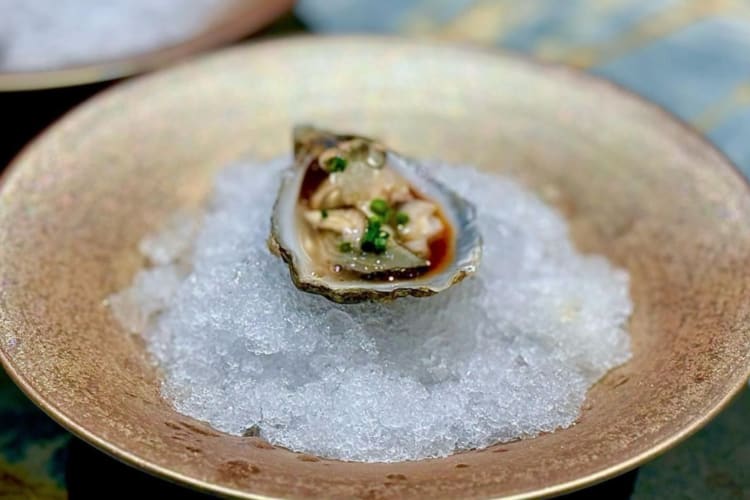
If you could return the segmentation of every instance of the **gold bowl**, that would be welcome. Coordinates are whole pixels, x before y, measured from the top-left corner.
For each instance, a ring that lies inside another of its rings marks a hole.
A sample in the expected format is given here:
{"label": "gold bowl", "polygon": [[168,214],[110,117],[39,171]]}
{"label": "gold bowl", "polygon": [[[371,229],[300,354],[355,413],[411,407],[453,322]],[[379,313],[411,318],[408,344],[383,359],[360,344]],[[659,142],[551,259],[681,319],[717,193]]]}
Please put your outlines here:
{"label": "gold bowl", "polygon": [[291,8],[294,0],[235,0],[218,13],[216,18],[207,22],[204,29],[190,38],[176,44],[116,59],[46,70],[14,72],[0,72],[0,91],[22,91],[79,85],[119,78],[159,68],[199,52],[239,39],[243,36],[260,29]]}
{"label": "gold bowl", "polygon": [[[750,370],[750,320],[746,294],[750,286],[750,193],[741,175],[708,142],[660,109],[605,82],[561,67],[545,66],[488,50],[439,43],[365,37],[312,38],[302,37],[237,48],[117,86],[76,109],[31,144],[14,162],[4,179],[0,201],[0,354],[7,372],[40,407],[75,434],[125,462],[165,478],[215,493],[245,497],[522,497],[550,495],[586,486],[637,466],[685,438],[718,413],[745,382]],[[610,373],[590,390],[579,422],[570,429],[439,459],[389,464],[347,463],[294,453],[254,438],[229,436],[174,411],[160,395],[158,371],[149,362],[139,339],[121,330],[103,303],[104,297],[126,286],[142,264],[136,242],[179,208],[201,204],[211,190],[215,171],[245,153],[263,160],[288,151],[290,126],[299,121],[376,136],[409,155],[472,163],[486,170],[514,176],[565,213],[579,249],[603,254],[630,272],[635,311],[630,322],[634,359]]]}

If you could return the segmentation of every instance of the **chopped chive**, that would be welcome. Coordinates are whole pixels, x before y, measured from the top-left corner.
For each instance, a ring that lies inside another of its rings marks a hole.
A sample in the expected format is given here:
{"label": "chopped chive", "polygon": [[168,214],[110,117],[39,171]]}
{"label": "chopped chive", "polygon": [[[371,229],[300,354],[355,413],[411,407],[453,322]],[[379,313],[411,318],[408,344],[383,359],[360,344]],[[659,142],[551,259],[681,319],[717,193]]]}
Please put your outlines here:
{"label": "chopped chive", "polygon": [[381,253],[386,250],[387,239],[380,235],[385,232],[381,230],[381,219],[378,217],[370,217],[362,239],[362,242],[360,246],[362,250],[366,252]]}
{"label": "chopped chive", "polygon": [[346,159],[338,156],[335,156],[327,161],[326,168],[327,172],[342,172],[346,169],[347,163]]}
{"label": "chopped chive", "polygon": [[373,242],[376,254],[377,253],[381,253],[385,251],[387,246],[387,240],[384,238],[377,237]]}
{"label": "chopped chive", "polygon": [[321,211],[321,215],[323,219],[326,219],[328,216],[328,211],[326,209],[322,209]]}
{"label": "chopped chive", "polygon": [[367,227],[365,231],[364,238],[362,238],[366,241],[371,241],[375,239],[379,235],[381,227],[381,223],[379,219],[373,217],[368,220]]}
{"label": "chopped chive", "polygon": [[373,200],[370,205],[370,209],[377,215],[385,216],[389,209],[389,205],[384,199],[377,198]]}
{"label": "chopped chive", "polygon": [[373,237],[379,233],[381,226],[382,222],[381,218],[377,216],[373,216],[368,219],[368,223],[366,231],[373,233]]}
{"label": "chopped chive", "polygon": [[344,253],[348,253],[352,251],[352,246],[350,242],[345,241],[341,243],[340,242],[339,248],[340,252]]}
{"label": "chopped chive", "polygon": [[396,223],[400,225],[404,225],[408,223],[410,219],[408,214],[404,212],[397,212],[395,216]]}

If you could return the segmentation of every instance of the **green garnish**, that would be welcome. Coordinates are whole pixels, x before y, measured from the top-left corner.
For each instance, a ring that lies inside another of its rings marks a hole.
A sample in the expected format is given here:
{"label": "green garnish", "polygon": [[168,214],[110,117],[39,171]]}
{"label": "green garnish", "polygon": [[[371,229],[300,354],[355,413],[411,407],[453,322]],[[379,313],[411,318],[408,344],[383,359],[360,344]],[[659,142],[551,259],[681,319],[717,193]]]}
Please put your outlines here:
{"label": "green garnish", "polygon": [[327,161],[326,166],[326,170],[329,172],[343,172],[346,168],[347,164],[347,160],[339,156],[335,156]]}
{"label": "green garnish", "polygon": [[402,225],[404,225],[408,223],[410,219],[408,214],[404,212],[397,212],[395,216],[395,220],[397,224]]}
{"label": "green garnish", "polygon": [[377,253],[381,253],[385,251],[387,246],[387,240],[384,238],[377,238],[374,240],[374,244],[375,252]]}
{"label": "green garnish", "polygon": [[381,219],[378,217],[370,217],[368,220],[367,226],[364,237],[365,240],[371,240],[378,236],[380,232],[381,228]]}
{"label": "green garnish", "polygon": [[389,210],[389,204],[384,200],[379,198],[375,198],[370,204],[370,208],[374,213],[378,215],[385,216]]}
{"label": "green garnish", "polygon": [[328,211],[326,209],[322,209],[321,211],[321,215],[323,219],[326,219],[328,216]]}
{"label": "green garnish", "polygon": [[340,252],[344,253],[348,253],[351,252],[352,248],[351,243],[346,241],[341,243],[340,242],[339,248]]}
{"label": "green garnish", "polygon": [[388,233],[381,230],[381,221],[380,217],[369,217],[365,232],[362,239],[361,248],[364,252],[382,253],[386,250],[387,244]]}

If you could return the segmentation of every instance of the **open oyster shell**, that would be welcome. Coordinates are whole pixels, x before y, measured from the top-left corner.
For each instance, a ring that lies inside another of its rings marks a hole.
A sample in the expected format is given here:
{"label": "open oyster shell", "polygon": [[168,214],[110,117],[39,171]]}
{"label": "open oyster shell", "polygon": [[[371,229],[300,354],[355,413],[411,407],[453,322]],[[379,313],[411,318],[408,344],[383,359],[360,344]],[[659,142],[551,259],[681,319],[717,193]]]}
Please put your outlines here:
{"label": "open oyster shell", "polygon": [[481,259],[482,240],[476,224],[474,206],[431,177],[416,162],[387,149],[376,141],[359,136],[337,134],[307,126],[294,128],[294,165],[285,172],[272,215],[269,248],[288,264],[293,282],[301,290],[322,295],[335,302],[352,303],[374,300],[390,300],[405,296],[429,296],[444,290],[476,271]]}

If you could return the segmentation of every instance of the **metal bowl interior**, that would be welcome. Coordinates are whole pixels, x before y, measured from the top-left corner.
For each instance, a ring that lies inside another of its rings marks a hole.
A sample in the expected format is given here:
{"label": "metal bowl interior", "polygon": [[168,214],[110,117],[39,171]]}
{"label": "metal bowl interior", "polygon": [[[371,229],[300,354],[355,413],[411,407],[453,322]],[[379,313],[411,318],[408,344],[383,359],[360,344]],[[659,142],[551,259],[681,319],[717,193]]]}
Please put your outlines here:
{"label": "metal bowl interior", "polygon": [[217,14],[216,18],[208,22],[204,30],[192,37],[177,44],[118,59],[46,70],[15,72],[0,72],[0,91],[21,91],[70,86],[115,79],[140,73],[164,66],[196,53],[236,40],[263,27],[291,8],[294,0],[237,0]]}
{"label": "metal bowl interior", "polygon": [[[559,67],[544,66],[494,52],[433,42],[351,37],[287,39],[234,49],[117,86],[76,109],[27,148],[11,166],[0,195],[0,355],[9,374],[37,404],[73,432],[124,461],[160,476],[214,492],[245,497],[456,497],[541,496],[578,488],[634,467],[687,436],[716,414],[743,385],[750,370],[750,321],[746,298],[750,280],[750,193],[740,174],[712,146],[661,110],[602,81]],[[102,302],[107,295],[127,285],[142,262],[135,247],[144,234],[157,228],[176,208],[201,204],[210,192],[215,171],[245,153],[265,159],[288,151],[290,126],[297,121],[378,136],[407,154],[473,164],[489,171],[515,176],[567,215],[575,241],[582,250],[601,253],[630,272],[635,310],[630,326],[635,357],[591,388],[579,423],[567,430],[440,459],[391,464],[346,463],[293,453],[256,439],[227,436],[176,412],[159,395],[159,374],[149,363],[139,340],[119,329]]]}

